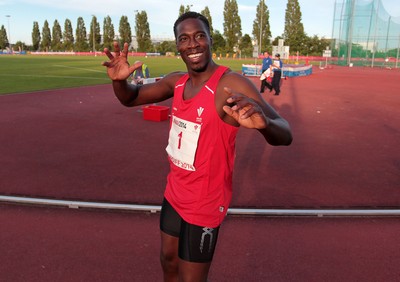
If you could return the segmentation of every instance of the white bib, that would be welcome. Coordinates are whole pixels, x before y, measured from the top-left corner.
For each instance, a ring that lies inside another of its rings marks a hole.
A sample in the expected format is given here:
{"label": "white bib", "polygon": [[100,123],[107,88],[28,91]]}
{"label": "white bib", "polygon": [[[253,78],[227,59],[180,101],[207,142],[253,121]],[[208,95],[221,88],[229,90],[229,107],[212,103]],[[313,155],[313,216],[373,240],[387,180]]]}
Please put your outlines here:
{"label": "white bib", "polygon": [[172,123],[169,135],[168,145],[166,150],[172,162],[177,166],[181,168],[186,170],[195,171],[194,162],[201,130],[201,125],[196,123],[181,119],[175,116],[172,116]]}

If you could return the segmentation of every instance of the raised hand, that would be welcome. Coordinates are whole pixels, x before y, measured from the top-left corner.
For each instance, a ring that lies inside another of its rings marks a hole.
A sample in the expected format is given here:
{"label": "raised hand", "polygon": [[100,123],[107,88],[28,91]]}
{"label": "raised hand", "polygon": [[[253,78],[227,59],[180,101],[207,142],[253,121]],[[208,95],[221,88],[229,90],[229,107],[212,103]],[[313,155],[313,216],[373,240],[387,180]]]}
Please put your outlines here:
{"label": "raised hand", "polygon": [[224,112],[234,118],[241,126],[248,128],[263,129],[267,127],[269,120],[264,113],[260,105],[254,100],[242,94],[233,91],[229,88],[225,87],[224,90],[229,96],[226,103],[233,104],[233,107],[226,105],[223,108]]}
{"label": "raised hand", "polygon": [[107,67],[107,73],[111,80],[126,80],[137,68],[141,67],[143,63],[141,62],[136,63],[130,66],[127,58],[128,54],[128,43],[125,43],[122,52],[118,43],[119,42],[114,42],[114,53],[111,53],[109,49],[107,48],[104,49],[104,53],[106,54],[110,61],[103,62],[102,65]]}

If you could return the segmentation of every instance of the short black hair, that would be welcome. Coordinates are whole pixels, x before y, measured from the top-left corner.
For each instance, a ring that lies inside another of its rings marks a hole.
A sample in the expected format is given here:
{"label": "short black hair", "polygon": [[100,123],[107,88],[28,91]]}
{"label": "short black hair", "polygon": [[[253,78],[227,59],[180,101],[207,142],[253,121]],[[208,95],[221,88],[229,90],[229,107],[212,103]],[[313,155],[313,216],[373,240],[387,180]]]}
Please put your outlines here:
{"label": "short black hair", "polygon": [[177,33],[177,26],[182,22],[187,19],[198,19],[200,20],[206,25],[209,36],[210,34],[210,27],[209,22],[206,17],[199,13],[191,11],[184,13],[180,16],[178,18],[175,22],[173,28],[175,37],[176,39]]}

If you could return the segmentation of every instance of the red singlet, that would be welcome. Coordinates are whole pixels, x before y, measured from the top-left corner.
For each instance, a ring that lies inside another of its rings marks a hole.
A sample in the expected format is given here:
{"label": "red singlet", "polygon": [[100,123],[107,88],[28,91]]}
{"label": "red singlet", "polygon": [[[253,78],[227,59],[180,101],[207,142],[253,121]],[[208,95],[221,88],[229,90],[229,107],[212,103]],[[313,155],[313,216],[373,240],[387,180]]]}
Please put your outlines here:
{"label": "red singlet", "polygon": [[169,156],[170,164],[170,172],[167,178],[167,184],[164,196],[184,220],[191,224],[214,228],[220,225],[226,214],[232,197],[232,174],[234,166],[236,136],[238,128],[225,123],[219,116],[215,107],[215,96],[218,83],[221,77],[228,68],[220,66],[206,83],[195,97],[187,100],[183,100],[183,94],[188,77],[187,73],[176,83],[172,107],[169,140],[166,150]]}

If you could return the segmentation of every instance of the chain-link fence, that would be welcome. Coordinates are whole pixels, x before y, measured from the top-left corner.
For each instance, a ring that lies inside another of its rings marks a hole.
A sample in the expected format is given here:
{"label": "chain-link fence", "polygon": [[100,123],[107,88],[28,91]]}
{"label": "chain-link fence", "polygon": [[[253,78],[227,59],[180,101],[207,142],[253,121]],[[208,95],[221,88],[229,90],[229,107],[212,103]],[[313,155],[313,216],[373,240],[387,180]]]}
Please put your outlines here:
{"label": "chain-link fence", "polygon": [[380,0],[372,0],[368,1],[362,0],[344,0],[344,2],[335,2],[332,35],[332,57],[337,57],[337,63],[343,65],[360,65],[362,66],[395,68],[399,67],[400,29],[400,16],[396,17],[392,16],[388,13]]}

